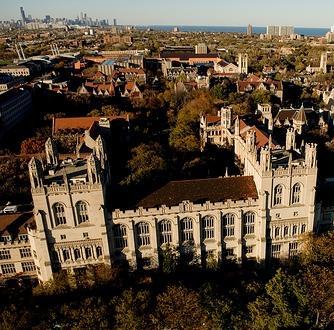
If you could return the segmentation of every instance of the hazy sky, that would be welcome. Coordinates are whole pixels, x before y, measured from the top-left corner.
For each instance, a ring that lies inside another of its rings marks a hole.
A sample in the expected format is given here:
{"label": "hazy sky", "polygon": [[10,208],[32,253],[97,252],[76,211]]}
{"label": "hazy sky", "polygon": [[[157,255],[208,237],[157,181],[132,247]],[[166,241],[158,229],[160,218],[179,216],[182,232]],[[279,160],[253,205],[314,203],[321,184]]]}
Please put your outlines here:
{"label": "hazy sky", "polygon": [[26,13],[40,18],[48,14],[54,17],[62,17],[73,18],[79,15],[81,11],[86,12],[89,17],[96,18],[106,18],[110,20],[116,16],[119,24],[144,25],[221,25],[244,26],[249,23],[256,26],[265,26],[269,24],[280,24],[304,27],[328,27],[334,24],[334,0],[247,0],[0,0],[0,20],[15,19],[20,19],[19,7],[23,6]]}

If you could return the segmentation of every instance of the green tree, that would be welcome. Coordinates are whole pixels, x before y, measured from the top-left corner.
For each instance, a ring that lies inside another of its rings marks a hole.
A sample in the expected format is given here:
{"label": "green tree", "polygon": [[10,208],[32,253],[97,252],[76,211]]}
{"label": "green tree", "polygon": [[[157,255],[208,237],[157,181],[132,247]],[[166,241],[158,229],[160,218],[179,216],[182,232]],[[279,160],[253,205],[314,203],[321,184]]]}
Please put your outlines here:
{"label": "green tree", "polygon": [[149,322],[149,304],[150,296],[147,291],[142,291],[136,292],[131,289],[124,291],[121,296],[117,297],[113,300],[115,311],[115,329],[144,329],[148,326]]}
{"label": "green tree", "polygon": [[308,301],[305,289],[296,276],[288,275],[279,269],[271,280],[265,285],[265,293],[257,298],[254,302],[251,302],[248,306],[254,330],[255,329],[276,329],[281,328],[304,327],[309,324],[308,313]]}
{"label": "green tree", "polygon": [[161,294],[157,296],[156,315],[161,328],[174,329],[206,329],[210,328],[207,314],[203,307],[201,306],[199,294],[193,291],[180,286],[170,286]]}

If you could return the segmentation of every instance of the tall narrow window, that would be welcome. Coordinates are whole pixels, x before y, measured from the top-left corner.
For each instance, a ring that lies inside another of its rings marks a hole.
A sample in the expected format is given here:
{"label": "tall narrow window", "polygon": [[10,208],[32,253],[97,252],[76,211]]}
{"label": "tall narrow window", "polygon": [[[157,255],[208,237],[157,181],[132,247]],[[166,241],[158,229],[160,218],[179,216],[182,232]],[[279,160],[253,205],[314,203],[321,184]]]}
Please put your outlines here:
{"label": "tall narrow window", "polygon": [[306,226],[304,223],[301,228],[301,232],[302,234],[306,232]]}
{"label": "tall narrow window", "polygon": [[92,256],[92,251],[91,247],[86,247],[85,249],[85,253],[86,259],[93,257]]}
{"label": "tall narrow window", "polygon": [[101,256],[102,256],[102,247],[98,246],[96,248],[96,254],[97,258]]}
{"label": "tall narrow window", "polygon": [[301,185],[298,183],[296,183],[293,187],[292,198],[292,202],[293,204],[297,204],[301,202]]}
{"label": "tall narrow window", "polygon": [[147,246],[150,245],[150,239],[149,224],[145,222],[141,222],[136,225],[137,233],[137,242],[139,247],[143,246]]}
{"label": "tall narrow window", "polygon": [[229,237],[234,236],[235,216],[235,215],[230,213],[225,215],[224,215],[223,219],[223,223],[224,227],[223,228],[223,232],[225,237]]}
{"label": "tall narrow window", "polygon": [[214,217],[212,216],[206,216],[202,218],[202,235],[203,239],[207,239],[214,238]]}
{"label": "tall narrow window", "polygon": [[292,234],[293,236],[297,235],[298,228],[297,225],[294,225],[292,229]]}
{"label": "tall narrow window", "polygon": [[55,223],[56,226],[66,224],[66,220],[65,211],[64,205],[60,203],[55,203],[53,206],[53,211],[54,215]]}
{"label": "tall narrow window", "polygon": [[70,255],[69,250],[65,249],[64,251],[63,249],[63,257],[64,261],[66,261],[70,259]]}
{"label": "tall narrow window", "polygon": [[191,241],[193,241],[193,221],[191,218],[187,217],[183,219],[182,219],[180,223],[181,225],[181,236],[182,242]]}
{"label": "tall narrow window", "polygon": [[128,246],[127,237],[127,233],[126,228],[124,225],[120,225],[118,224],[113,226],[113,231],[115,243],[115,248],[120,249],[126,248]]}
{"label": "tall narrow window", "polygon": [[284,228],[284,237],[287,237],[289,233],[289,228],[290,227],[286,226]]}
{"label": "tall narrow window", "polygon": [[83,201],[80,201],[76,203],[76,210],[77,214],[78,224],[89,221],[88,212],[88,210],[87,203]]}
{"label": "tall narrow window", "polygon": [[163,220],[159,222],[158,229],[159,227],[160,244],[167,244],[172,242],[172,226],[171,221],[167,220]]}
{"label": "tall narrow window", "polygon": [[278,238],[280,235],[280,229],[281,228],[277,227],[275,229],[275,238]]}
{"label": "tall narrow window", "polygon": [[283,190],[283,186],[281,185],[277,185],[274,189],[274,205],[280,205],[282,204]]}
{"label": "tall narrow window", "polygon": [[74,256],[75,260],[82,258],[81,257],[81,252],[79,248],[75,248],[77,249],[74,249]]}
{"label": "tall narrow window", "polygon": [[255,230],[255,214],[252,212],[248,212],[244,215],[243,220],[243,231],[245,235],[250,234],[254,234]]}

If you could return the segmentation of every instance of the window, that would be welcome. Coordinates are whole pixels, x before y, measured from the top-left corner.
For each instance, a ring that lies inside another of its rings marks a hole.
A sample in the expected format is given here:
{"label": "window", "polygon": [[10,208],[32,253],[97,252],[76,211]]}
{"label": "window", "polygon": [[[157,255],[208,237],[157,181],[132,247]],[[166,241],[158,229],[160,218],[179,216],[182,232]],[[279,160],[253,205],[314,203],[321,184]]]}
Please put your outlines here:
{"label": "window", "polygon": [[15,265],[13,264],[3,264],[2,266],[1,264],[2,273],[5,274],[11,274],[16,273]]}
{"label": "window", "polygon": [[63,250],[63,257],[64,261],[66,261],[70,259],[70,255],[69,250]]}
{"label": "window", "polygon": [[271,254],[272,258],[278,258],[280,257],[281,245],[279,244],[273,244],[271,248]]}
{"label": "window", "polygon": [[62,234],[61,236],[60,234],[60,239],[62,240],[66,239],[66,235]]}
{"label": "window", "polygon": [[281,185],[277,185],[274,189],[274,205],[281,205],[282,203],[283,190],[283,186]]}
{"label": "window", "polygon": [[55,223],[56,226],[66,224],[66,219],[64,205],[60,203],[57,203],[53,205],[53,211],[54,215]]}
{"label": "window", "polygon": [[253,253],[253,248],[255,247],[251,246],[246,246],[246,254],[250,254]]}
{"label": "window", "polygon": [[182,242],[191,241],[193,241],[193,222],[191,218],[187,217],[181,220],[181,238]]}
{"label": "window", "polygon": [[166,243],[168,244],[172,242],[172,226],[171,221],[167,220],[163,220],[158,223],[159,232],[160,240],[160,244],[164,244]]}
{"label": "window", "polygon": [[11,259],[11,257],[10,250],[0,250],[0,260],[6,260]]}
{"label": "window", "polygon": [[37,258],[37,253],[34,249],[33,251],[33,255],[36,260]]}
{"label": "window", "polygon": [[23,272],[31,272],[36,270],[35,264],[32,262],[24,262],[20,265],[22,265],[22,268]]}
{"label": "window", "polygon": [[226,256],[229,257],[233,257],[234,255],[234,249],[232,248],[227,248],[226,251]]}
{"label": "window", "polygon": [[255,222],[255,214],[252,212],[248,212],[244,215],[243,222],[243,230],[245,235],[250,234],[254,234],[255,230],[255,226],[254,228]]}
{"label": "window", "polygon": [[88,238],[89,236],[87,232],[84,232],[83,235],[84,238]]}
{"label": "window", "polygon": [[87,203],[83,201],[80,201],[76,203],[76,210],[77,214],[78,224],[89,221],[88,213],[87,208]]}
{"label": "window", "polygon": [[150,237],[149,228],[149,224],[145,222],[141,222],[136,225],[137,233],[137,242],[139,247],[142,246],[146,246],[150,245]]}
{"label": "window", "polygon": [[75,248],[77,249],[74,249],[74,256],[75,260],[77,260],[81,258],[81,252],[79,248]]}
{"label": "window", "polygon": [[86,247],[85,249],[85,253],[86,259],[93,257],[92,256],[92,249],[90,247]]}
{"label": "window", "polygon": [[21,258],[25,258],[30,257],[32,256],[31,251],[31,249],[29,248],[23,248],[19,250],[21,251],[20,252]]}
{"label": "window", "polygon": [[301,199],[301,187],[300,183],[296,183],[293,187],[292,196],[292,204],[300,203]]}
{"label": "window", "polygon": [[306,226],[304,223],[301,228],[301,232],[302,234],[306,232]]}
{"label": "window", "polygon": [[226,214],[223,218],[223,223],[224,227],[223,229],[223,233],[225,237],[229,237],[234,236],[234,230],[235,218],[234,214],[233,214],[229,213],[231,214]]}
{"label": "window", "polygon": [[285,226],[284,229],[284,237],[288,236],[289,232],[289,230],[288,226]]}
{"label": "window", "polygon": [[275,229],[275,238],[278,238],[280,235],[280,229],[281,228],[277,227]]}
{"label": "window", "polygon": [[297,255],[298,253],[298,242],[291,242],[293,243],[289,243],[289,257],[293,257]]}
{"label": "window", "polygon": [[127,234],[126,227],[123,225],[114,225],[113,227],[113,231],[115,242],[115,248],[120,249],[126,248],[128,246],[127,241]]}
{"label": "window", "polygon": [[206,216],[202,218],[202,236],[204,240],[214,238],[214,217],[212,216]]}
{"label": "window", "polygon": [[102,247],[98,246],[97,248],[96,246],[96,254],[97,258],[101,256],[102,256]]}
{"label": "window", "polygon": [[294,235],[292,236],[297,235],[297,231],[298,229],[297,225],[294,225],[292,231],[292,235]]}

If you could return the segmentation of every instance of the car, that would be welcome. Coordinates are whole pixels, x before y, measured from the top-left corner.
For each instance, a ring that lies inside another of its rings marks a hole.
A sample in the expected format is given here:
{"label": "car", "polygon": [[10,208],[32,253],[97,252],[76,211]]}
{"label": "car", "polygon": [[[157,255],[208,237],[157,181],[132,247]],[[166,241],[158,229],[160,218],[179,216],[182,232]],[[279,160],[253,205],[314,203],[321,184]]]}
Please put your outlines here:
{"label": "car", "polygon": [[3,213],[7,214],[8,213],[14,213],[18,212],[18,206],[16,205],[9,205],[11,206],[7,206],[3,209]]}

